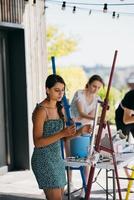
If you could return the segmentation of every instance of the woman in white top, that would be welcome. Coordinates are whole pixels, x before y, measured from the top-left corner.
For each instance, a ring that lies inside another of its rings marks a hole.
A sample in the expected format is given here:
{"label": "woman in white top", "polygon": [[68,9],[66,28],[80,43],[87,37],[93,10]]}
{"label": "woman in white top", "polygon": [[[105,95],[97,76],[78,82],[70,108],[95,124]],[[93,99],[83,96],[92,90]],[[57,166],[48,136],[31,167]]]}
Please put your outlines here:
{"label": "woman in white top", "polygon": [[74,96],[71,103],[71,115],[73,120],[78,122],[78,121],[82,123],[83,124],[87,123],[91,123],[92,119],[93,121],[95,117],[95,110],[97,102],[100,98],[97,94],[99,90],[104,84],[103,79],[98,75],[93,75],[88,81],[85,88],[83,90],[79,90],[75,92]]}
{"label": "woman in white top", "polygon": [[[76,91],[72,100],[70,108],[71,114],[71,116],[74,122],[81,122],[82,125],[87,124],[92,124],[94,119],[95,119],[95,111],[98,99],[99,101],[100,99],[100,98],[97,94],[99,90],[103,85],[104,87],[104,82],[102,78],[98,75],[94,75],[90,77],[84,89]],[[67,156],[70,156],[70,146],[71,145],[67,144],[65,146]],[[85,173],[85,178],[87,182],[89,171],[87,167],[86,166]],[[72,180],[72,175],[70,172],[70,183]]]}

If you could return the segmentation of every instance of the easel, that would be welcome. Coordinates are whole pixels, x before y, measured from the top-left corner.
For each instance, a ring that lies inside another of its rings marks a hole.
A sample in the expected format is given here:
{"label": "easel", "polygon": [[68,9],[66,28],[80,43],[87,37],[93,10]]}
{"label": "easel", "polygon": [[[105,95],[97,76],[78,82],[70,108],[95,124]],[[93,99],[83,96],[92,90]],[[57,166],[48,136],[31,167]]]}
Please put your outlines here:
{"label": "easel", "polygon": [[[67,126],[71,125],[71,118],[69,109],[70,107],[67,99],[65,93],[62,100],[63,100],[63,102],[66,114],[67,121],[66,122]],[[53,74],[56,74],[56,67],[55,62],[55,58],[53,55],[51,58],[52,64],[52,68]]]}
{"label": "easel", "polygon": [[[71,125],[71,118],[69,109],[70,107],[67,99],[65,93],[62,100],[63,102],[66,115],[66,124],[67,126]],[[52,65],[52,70],[53,74],[56,74],[56,70],[55,57],[53,56],[51,57]],[[63,146],[63,141],[61,141],[62,156],[64,159],[64,146],[63,148],[64,144]]]}
{"label": "easel", "polygon": [[[63,101],[63,105],[65,110],[66,116],[66,126],[70,126],[72,123],[70,112],[70,106],[67,99],[65,93],[62,100]],[[86,191],[86,183],[84,175],[84,170],[83,166],[81,166],[78,168],[74,167],[70,168],[76,170],[80,170],[80,172],[82,180],[83,186],[85,189]],[[53,55],[51,58],[52,64],[52,68],[53,74],[56,74],[56,69],[55,58]],[[69,176],[69,169],[68,167],[66,168],[67,170],[68,186],[68,200],[70,200],[70,191]],[[62,140],[61,139],[61,144],[62,156],[64,159],[64,145]]]}
{"label": "easel", "polygon": [[[108,101],[110,89],[113,75],[114,71],[115,65],[117,54],[118,51],[116,49],[114,56],[112,67],[109,80],[106,96],[103,103],[102,108],[101,116],[100,118],[100,122],[97,135],[94,149],[94,153],[96,152],[100,153],[101,149],[102,150],[111,154],[113,162],[115,174],[116,176],[117,186],[118,188],[119,200],[122,200],[121,192],[120,187],[118,174],[116,162],[113,146],[111,134],[110,126],[108,122],[109,121],[105,122],[106,112],[107,111],[109,106],[108,105]],[[88,200],[90,199],[90,196],[92,184],[94,176],[95,170],[95,165],[92,165],[90,169],[89,177],[88,181],[86,194],[85,199]],[[106,147],[101,145],[102,132],[103,130],[107,125],[109,139],[110,145],[111,148]]]}

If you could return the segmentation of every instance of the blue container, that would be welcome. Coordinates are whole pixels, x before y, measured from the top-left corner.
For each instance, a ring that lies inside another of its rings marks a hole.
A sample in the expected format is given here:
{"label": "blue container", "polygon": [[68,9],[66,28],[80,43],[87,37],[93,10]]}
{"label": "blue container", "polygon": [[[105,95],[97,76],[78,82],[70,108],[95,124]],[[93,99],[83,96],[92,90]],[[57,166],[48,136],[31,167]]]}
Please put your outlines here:
{"label": "blue container", "polygon": [[74,138],[70,140],[70,152],[72,157],[84,158],[88,157],[89,151],[91,140],[91,136],[89,135],[82,135],[84,136],[79,136]]}

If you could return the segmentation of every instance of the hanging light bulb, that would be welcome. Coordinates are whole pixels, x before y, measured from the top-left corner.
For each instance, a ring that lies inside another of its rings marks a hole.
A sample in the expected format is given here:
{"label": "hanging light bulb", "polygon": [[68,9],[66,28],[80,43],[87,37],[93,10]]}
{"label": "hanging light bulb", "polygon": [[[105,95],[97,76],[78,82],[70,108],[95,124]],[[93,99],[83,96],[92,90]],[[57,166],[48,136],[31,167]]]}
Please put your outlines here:
{"label": "hanging light bulb", "polygon": [[75,13],[76,11],[76,5],[75,7],[74,5],[73,10],[72,12]]}
{"label": "hanging light bulb", "polygon": [[117,20],[119,17],[119,12],[117,15]]}
{"label": "hanging light bulb", "polygon": [[89,12],[89,15],[91,15],[92,11],[91,9]]}
{"label": "hanging light bulb", "polygon": [[113,11],[112,18],[115,18],[115,13],[116,15],[115,11]]}
{"label": "hanging light bulb", "polygon": [[103,8],[103,12],[106,13],[107,11],[107,3],[105,3]]}
{"label": "hanging light bulb", "polygon": [[44,6],[44,9],[45,11],[48,7],[49,6]]}
{"label": "hanging light bulb", "polygon": [[60,9],[65,10],[66,6],[66,2],[64,1],[63,0],[62,7],[62,8]]}

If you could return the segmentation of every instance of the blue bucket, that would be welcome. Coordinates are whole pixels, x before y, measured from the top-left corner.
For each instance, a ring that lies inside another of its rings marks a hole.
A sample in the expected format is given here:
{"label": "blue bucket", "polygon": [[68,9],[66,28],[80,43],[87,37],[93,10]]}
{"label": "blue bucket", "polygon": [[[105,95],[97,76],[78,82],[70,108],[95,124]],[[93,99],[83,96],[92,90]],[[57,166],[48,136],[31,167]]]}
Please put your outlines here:
{"label": "blue bucket", "polygon": [[72,157],[84,158],[88,157],[90,144],[91,142],[91,136],[89,135],[82,135],[84,136],[79,136],[74,138],[70,140],[70,152]]}

